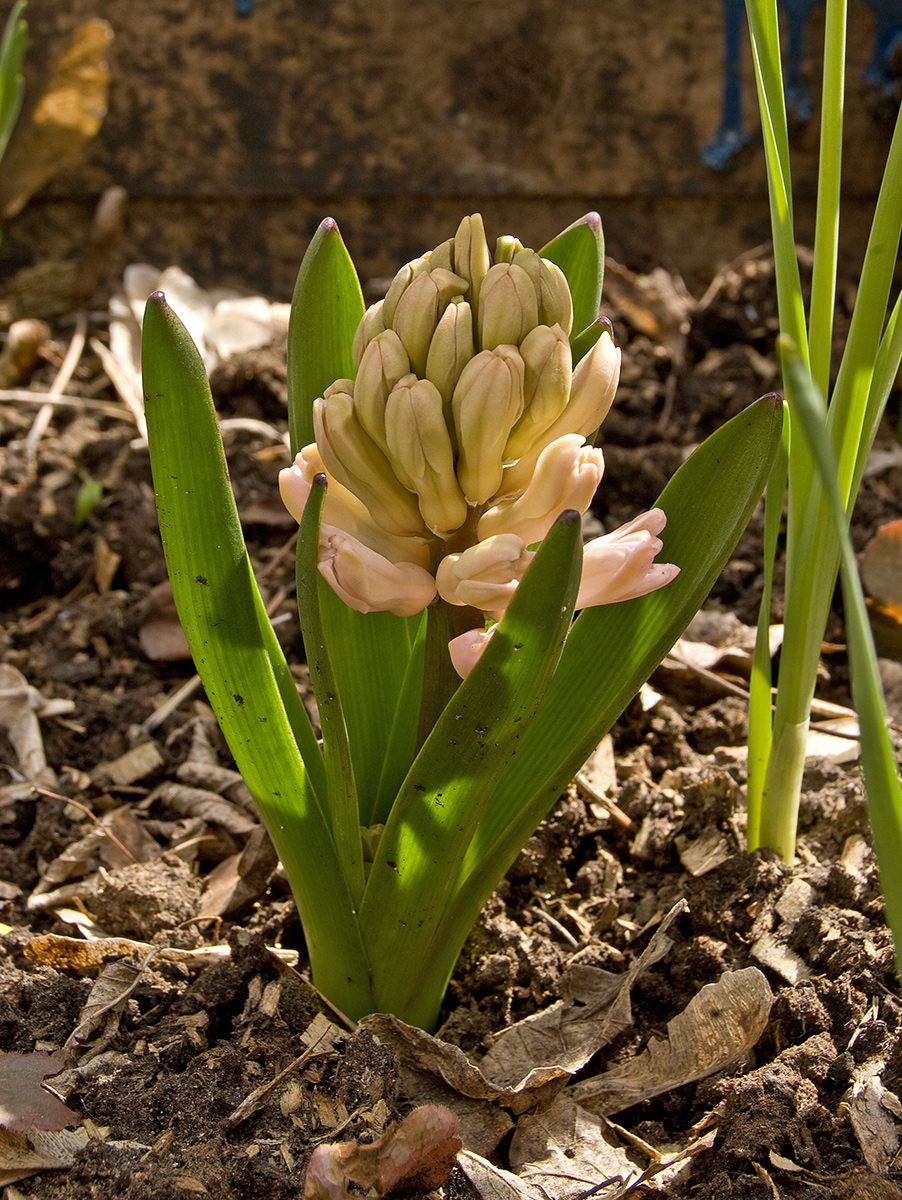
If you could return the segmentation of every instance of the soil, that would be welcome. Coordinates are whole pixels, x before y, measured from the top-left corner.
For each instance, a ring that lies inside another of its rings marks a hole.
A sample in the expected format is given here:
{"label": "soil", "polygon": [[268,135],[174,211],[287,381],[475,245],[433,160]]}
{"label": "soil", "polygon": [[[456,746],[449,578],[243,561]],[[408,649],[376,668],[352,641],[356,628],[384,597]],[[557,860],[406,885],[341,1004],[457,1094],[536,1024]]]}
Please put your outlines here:
{"label": "soil", "polygon": [[[366,1027],[344,1030],[322,1053],[311,1052],[309,1030],[323,1006],[305,978],[304,941],[289,893],[199,689],[187,658],[165,658],[173,635],[147,457],[129,422],[88,406],[58,408],[32,454],[26,442],[37,405],[0,405],[1,660],[34,688],[47,763],[35,789],[12,742],[0,731],[0,1046],[5,1052],[58,1054],[66,1069],[52,1081],[83,1141],[53,1168],[0,1175],[9,1193],[44,1200],[295,1197],[315,1146],[357,1138],[365,1144],[427,1097],[412,1093],[402,1057]],[[902,1001],[876,876],[858,763],[811,757],[805,775],[798,865],[744,849],[742,668],[734,662],[715,675],[668,667],[651,679],[656,697],[634,700],[612,733],[613,763],[602,787],[574,784],[525,848],[473,931],[451,982],[438,1035],[478,1062],[499,1030],[567,996],[576,967],[626,973],[677,901],[686,903],[667,931],[671,946],[632,985],[632,1021],[578,1078],[630,1063],[704,987],[727,973],[757,967],[775,995],[763,1032],[737,1063],[609,1114],[608,1133],[641,1170],[701,1138],[705,1143],[662,1182],[651,1177],[633,1190],[648,1197],[885,1200],[902,1196],[898,1150],[902,1087]],[[611,276],[609,313],[625,357],[619,399],[604,428],[606,472],[594,512],[609,529],[650,506],[688,449],[778,381],[770,354],[776,329],[772,262],[763,252],[733,264],[696,303],[672,280]],[[293,525],[277,504],[277,472],[285,464],[284,344],[222,364],[212,380],[220,413],[266,423],[275,434],[239,428],[224,435],[232,478],[253,559],[281,639],[303,685],[303,653],[293,601]],[[761,587],[760,518],[757,514],[705,607],[714,625],[754,624]],[[902,471],[897,462],[865,479],[852,530],[857,549],[899,511]],[[820,698],[849,704],[838,600],[825,649]],[[72,321],[61,317],[24,387],[46,392],[72,333]],[[534,1196],[618,1196],[617,1182],[573,1176],[542,1181]],[[116,402],[98,359],[87,350],[66,392]],[[502,1168],[514,1164],[510,1130],[524,1109],[510,1104],[486,1157]],[[884,1099],[874,1133],[857,1098],[875,1076]],[[480,1190],[458,1166],[444,1189],[450,1197],[474,1197]],[[79,525],[76,500],[86,480],[102,483],[102,493]],[[104,943],[92,965],[75,951],[100,935],[142,944]],[[718,850],[703,870],[689,852],[704,837]],[[878,444],[889,448],[899,416],[896,395]],[[125,964],[122,983],[108,982],[109,963]],[[898,689],[899,664],[886,663],[887,680]]]}

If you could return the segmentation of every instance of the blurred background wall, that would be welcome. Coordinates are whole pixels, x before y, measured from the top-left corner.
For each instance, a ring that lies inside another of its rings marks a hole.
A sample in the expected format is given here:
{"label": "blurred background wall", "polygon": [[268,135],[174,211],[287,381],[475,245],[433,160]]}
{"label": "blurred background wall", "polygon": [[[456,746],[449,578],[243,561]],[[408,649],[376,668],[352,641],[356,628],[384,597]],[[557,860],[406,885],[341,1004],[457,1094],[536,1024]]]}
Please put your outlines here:
{"label": "blurred background wall", "polygon": [[[323,215],[335,216],[364,278],[391,275],[399,263],[452,234],[462,213],[481,210],[491,235],[511,231],[536,246],[591,208],[602,212],[610,254],[640,271],[660,264],[680,273],[697,294],[725,262],[769,237],[763,159],[745,27],[737,61],[725,54],[725,34],[742,6],[730,0],[267,0],[29,0],[27,80],[34,90],[54,53],[80,21],[99,16],[110,23],[108,112],[97,139],[5,227],[0,277],[39,259],[77,255],[99,194],[112,183],[128,190],[123,260],[182,265],[204,285],[246,286],[288,299],[308,239]],[[873,60],[881,3],[851,0],[843,242],[846,264],[859,260],[891,132],[892,102],[861,77]],[[815,115],[794,125],[794,163],[801,233],[809,235],[816,166],[818,69],[823,8],[812,5],[794,62],[802,87],[809,85]],[[749,144],[730,156],[746,131]]]}

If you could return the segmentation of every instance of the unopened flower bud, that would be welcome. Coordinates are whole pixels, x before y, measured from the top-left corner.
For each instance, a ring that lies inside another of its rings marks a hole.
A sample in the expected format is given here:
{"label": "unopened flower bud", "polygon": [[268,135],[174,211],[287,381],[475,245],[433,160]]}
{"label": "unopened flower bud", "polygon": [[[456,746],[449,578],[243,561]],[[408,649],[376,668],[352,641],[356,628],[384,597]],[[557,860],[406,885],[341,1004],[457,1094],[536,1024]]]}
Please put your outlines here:
{"label": "unopened flower bud", "polygon": [[429,265],[430,272],[439,266],[450,271],[454,271],[453,255],[454,245],[454,239],[447,239],[427,254]]}
{"label": "unopened flower bud", "polygon": [[527,487],[539,455],[544,448],[559,437],[575,432],[587,436],[599,426],[609,410],[617,388],[620,366],[620,351],[606,331],[573,372],[570,399],[560,415],[517,462],[506,468],[500,491],[501,495],[516,495]]}
{"label": "unopened flower bud", "polygon": [[479,520],[476,533],[480,540],[502,533],[514,533],[528,545],[542,540],[560,514],[567,509],[585,513],[600,482],[604,468],[602,451],[586,446],[580,434],[565,435],[547,447],[539,457],[530,483],[518,498],[500,503],[487,510]]}
{"label": "unopened flower bud", "polygon": [[339,381],[344,387],[333,385],[313,406],[313,418],[316,443],[328,472],[361,500],[379,526],[391,533],[402,536],[418,536],[426,533],[415,498],[398,480],[386,456],[361,425],[355,411],[349,381]]}
{"label": "unopened flower bud", "polygon": [[614,398],[619,380],[621,357],[621,350],[614,345],[611,335],[605,331],[593,347],[580,362],[573,372],[570,400],[560,419],[568,423],[569,431],[581,432],[585,437],[595,432],[607,416]]}
{"label": "unopened flower bud", "polygon": [[355,332],[352,347],[352,360],[356,371],[359,365],[366,347],[371,340],[386,328],[382,313],[384,302],[381,300],[367,308]]}
{"label": "unopened flower bud", "polygon": [[382,319],[385,327],[391,327],[396,309],[401,297],[412,282],[422,274],[430,269],[429,255],[424,255],[403,265],[393,278],[382,303]]}
{"label": "unopened flower bud", "polygon": [[655,564],[653,560],[663,547],[658,535],[666,524],[666,516],[662,509],[652,509],[607,535],[592,540],[584,547],[582,576],[575,608],[619,602],[649,593],[671,582],[679,573],[679,567],[673,564]]}
{"label": "unopened flower bud", "polygon": [[549,326],[539,325],[527,335],[519,349],[525,365],[523,413],[512,431],[504,452],[505,461],[516,462],[554,422],[564,409],[569,401],[572,371],[572,356],[567,335],[560,325]]}
{"label": "unopened flower bud", "polygon": [[453,393],[464,367],[473,357],[475,353],[472,313],[470,305],[461,298],[454,298],[447,306],[439,321],[431,341],[426,362],[425,375],[438,389],[446,406],[446,415],[450,415],[450,404]]}
{"label": "unopened flower bud", "polygon": [[501,345],[519,345],[525,337],[538,323],[538,302],[536,290],[529,276],[523,269],[512,264],[502,263],[491,267],[483,281],[479,296],[478,319],[479,344],[484,349],[492,350]]}
{"label": "unopened flower bud", "polygon": [[385,405],[389,394],[402,377],[410,373],[410,362],[401,340],[394,330],[389,329],[377,334],[369,343],[360,361],[353,389],[355,411],[363,427],[383,451],[387,450],[385,431]]}
{"label": "unopened flower bud", "polygon": [[429,347],[441,316],[452,298],[463,294],[467,287],[466,280],[448,270],[438,268],[432,271],[421,274],[408,286],[399,300],[390,324],[400,338],[409,357],[412,370],[421,378],[425,373]]}
{"label": "unopened flower bud", "polygon": [[501,346],[494,350],[481,351],[464,367],[452,399],[452,412],[458,448],[457,476],[462,489],[470,504],[483,504],[496,493],[501,483],[503,471],[503,453],[510,431],[521,414],[523,408],[524,362],[514,347]]}
{"label": "unopened flower bud", "polygon": [[522,243],[515,237],[511,235],[502,235],[496,239],[496,246],[493,260],[495,264],[504,263],[511,263],[517,253],[523,249]]}
{"label": "unopened flower bud", "polygon": [[532,280],[538,297],[539,323],[545,325],[559,324],[568,336],[571,332],[573,315],[571,294],[566,277],[559,267],[549,260],[543,259],[535,250],[523,249],[514,254],[513,263],[525,270]]}
{"label": "unopened flower bud", "polygon": [[502,613],[506,608],[533,557],[522,540],[511,533],[492,537],[467,548],[460,554],[447,555],[441,562],[436,572],[436,584],[440,596],[449,603],[459,606],[469,605],[493,613]]}
{"label": "unopened flower bud", "polygon": [[496,623],[486,629],[472,629],[450,640],[448,646],[450,658],[456,671],[462,678],[466,678],[481,656],[498,627]]}
{"label": "unopened flower bud", "polygon": [[389,611],[401,616],[412,616],[426,608],[435,596],[435,581],[428,571],[410,562],[394,563],[340,530],[325,528],[320,542],[318,566],[323,577],[345,604],[359,612]]}
{"label": "unopened flower bud", "polygon": [[[422,538],[393,536],[377,525],[360,499],[330,476],[322,512],[321,528],[330,527],[349,534],[392,562],[412,561],[425,569],[430,565],[429,547]],[[316,444],[312,443],[299,452],[290,468],[283,469],[279,475],[280,494],[286,508],[296,520],[300,522],[315,476],[320,473],[327,473]]]}
{"label": "unopened flower bud", "polygon": [[486,273],[491,265],[491,260],[481,214],[474,214],[462,219],[453,240],[453,269],[456,274],[466,280],[468,285],[466,295],[475,316],[477,308],[479,291]]}
{"label": "unopened flower bud", "polygon": [[420,513],[427,526],[440,537],[462,526],[467,519],[468,507],[455,475],[452,445],[443,413],[442,396],[433,384],[409,374],[389,395],[385,410],[385,427],[390,461],[400,479],[417,494]]}

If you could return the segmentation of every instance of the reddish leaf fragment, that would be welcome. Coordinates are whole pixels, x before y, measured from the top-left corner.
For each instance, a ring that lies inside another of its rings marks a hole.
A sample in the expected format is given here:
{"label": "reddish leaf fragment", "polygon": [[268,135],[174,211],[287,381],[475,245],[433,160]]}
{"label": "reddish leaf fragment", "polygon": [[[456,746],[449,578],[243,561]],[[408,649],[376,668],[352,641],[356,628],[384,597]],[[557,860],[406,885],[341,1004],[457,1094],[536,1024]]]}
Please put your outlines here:
{"label": "reddish leaf fragment", "polygon": [[389,1192],[430,1191],[440,1186],[447,1180],[463,1142],[456,1136],[458,1117],[449,1110],[439,1106],[426,1105],[415,1109],[398,1125],[392,1127],[379,1139],[371,1143],[341,1142],[317,1147],[310,1160],[305,1183],[305,1200],[346,1200],[351,1195],[349,1185],[354,1184],[380,1196]]}
{"label": "reddish leaf fragment", "polygon": [[862,578],[869,594],[884,608],[902,608],[902,518],[888,523],[880,527],[861,555],[860,564]]}
{"label": "reddish leaf fragment", "polygon": [[57,1131],[78,1123],[79,1117],[52,1093],[41,1086],[45,1078],[59,1073],[65,1065],[65,1054],[29,1053],[31,1054],[9,1053],[0,1056],[0,1126],[20,1132],[36,1129],[44,1131]]}

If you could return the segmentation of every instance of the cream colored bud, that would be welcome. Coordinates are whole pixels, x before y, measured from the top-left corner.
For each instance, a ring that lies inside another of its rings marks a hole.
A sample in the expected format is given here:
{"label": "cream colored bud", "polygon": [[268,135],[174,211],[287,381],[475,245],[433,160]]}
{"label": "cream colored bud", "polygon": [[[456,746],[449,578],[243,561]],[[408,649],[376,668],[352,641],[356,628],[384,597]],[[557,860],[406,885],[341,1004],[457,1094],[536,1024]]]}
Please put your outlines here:
{"label": "cream colored bud", "polygon": [[495,614],[501,614],[506,608],[533,557],[522,540],[514,535],[505,534],[493,537],[469,547],[460,554],[447,555],[441,562],[436,572],[436,584],[440,596],[449,603],[459,606],[468,605]]}
{"label": "cream colored bud", "polygon": [[464,494],[471,504],[482,504],[495,494],[501,483],[503,471],[503,452],[511,429],[523,412],[524,362],[514,347],[503,346],[480,352],[465,366],[452,398],[452,413],[458,449],[457,476]]}
{"label": "cream colored bud", "polygon": [[439,321],[430,344],[426,362],[425,375],[438,389],[446,406],[446,416],[450,416],[450,404],[454,389],[466,364],[474,357],[475,351],[472,313],[470,305],[460,297],[455,297],[447,306]]}
{"label": "cream colored bud", "polygon": [[356,371],[359,365],[366,347],[371,340],[386,328],[382,314],[384,301],[380,300],[366,310],[357,327],[352,344],[352,360]]}
{"label": "cream colored bud", "polygon": [[353,388],[354,404],[360,423],[382,450],[387,451],[385,432],[385,405],[389,394],[399,381],[411,371],[409,358],[399,337],[394,330],[384,330],[371,340],[361,358]]}
{"label": "cream colored bud", "polygon": [[472,629],[450,640],[448,646],[450,658],[456,671],[462,678],[466,678],[481,656],[498,627],[496,623],[486,629]]}
{"label": "cream colored bud", "polygon": [[524,411],[511,433],[504,451],[504,462],[514,462],[525,454],[562,413],[569,400],[572,375],[572,356],[568,339],[562,327],[540,325],[528,334],[519,348],[525,365],[524,398]]}
{"label": "cream colored bud", "polygon": [[570,399],[561,419],[568,422],[570,431],[581,432],[585,437],[595,432],[607,416],[615,396],[620,374],[621,352],[614,344],[611,336],[606,330],[593,347],[574,369]]}
{"label": "cream colored bud", "polygon": [[435,581],[428,571],[411,562],[394,563],[340,530],[323,528],[318,555],[318,567],[326,582],[348,606],[359,612],[388,611],[407,617],[423,611],[432,602],[436,592]]}
{"label": "cream colored bud", "polygon": [[468,507],[455,475],[452,445],[443,413],[442,398],[437,388],[427,380],[419,380],[409,374],[389,395],[385,410],[385,426],[390,460],[400,479],[417,493],[420,512],[427,526],[439,536],[444,537],[464,524],[468,513]]}
{"label": "cream colored bud", "polygon": [[421,274],[411,283],[399,300],[390,325],[400,338],[409,357],[412,370],[421,378],[425,373],[429,348],[438,323],[446,307],[453,297],[461,295],[466,291],[467,283],[463,278],[442,268]]}
{"label": "cream colored bud", "polygon": [[316,474],[327,473],[328,485],[322,512],[321,526],[336,529],[351,535],[392,562],[413,562],[426,569],[430,566],[430,548],[422,538],[394,536],[377,526],[361,500],[328,474],[316,445],[312,443],[299,452],[290,468],[283,469],[279,475],[280,493],[285,506],[294,518],[300,522]]}
{"label": "cream colored bud", "polygon": [[496,246],[493,260],[495,264],[504,263],[511,263],[517,253],[523,250],[523,245],[517,238],[511,235],[503,235],[496,239]]}
{"label": "cream colored bud", "polygon": [[502,533],[515,534],[528,545],[541,541],[562,512],[572,509],[582,514],[587,510],[602,477],[604,466],[601,450],[586,446],[580,434],[565,435],[544,449],[538,459],[533,477],[523,493],[518,498],[500,503],[487,510],[477,524],[477,535],[480,540]]}
{"label": "cream colored bud", "polygon": [[523,269],[512,264],[503,263],[492,266],[486,275],[480,290],[478,314],[478,337],[481,348],[491,350],[501,345],[518,345],[538,323],[538,304],[536,290],[529,276]]}
{"label": "cream colored bud", "polygon": [[420,536],[426,533],[415,498],[398,480],[385,454],[367,433],[358,419],[350,390],[328,390],[324,397],[315,401],[313,407],[313,420],[317,447],[330,475],[347,488],[364,504],[376,524],[390,533],[401,536]]}
{"label": "cream colored bud", "polygon": [[569,401],[561,414],[518,461],[505,469],[504,478],[499,494],[503,496],[517,495],[528,485],[540,453],[547,445],[568,433],[581,433],[584,437],[594,432],[607,414],[616,393],[620,367],[620,351],[606,331],[574,371]]}
{"label": "cream colored bud", "polygon": [[453,240],[453,269],[456,274],[466,280],[468,285],[466,298],[471,305],[475,316],[477,308],[479,290],[486,273],[491,265],[491,260],[481,214],[474,214],[462,219]]}
{"label": "cream colored bud", "polygon": [[397,272],[390,285],[383,301],[382,318],[384,327],[391,327],[397,306],[402,296],[410,284],[422,274],[428,271],[430,267],[428,255],[424,255],[406,264]]}
{"label": "cream colored bud", "polygon": [[450,271],[454,271],[453,255],[454,239],[448,239],[427,254],[430,271],[438,267],[446,269]]}
{"label": "cream colored bud", "polygon": [[671,582],[679,573],[679,567],[673,564],[655,564],[653,560],[663,547],[658,535],[666,525],[666,515],[661,509],[653,509],[607,535],[591,540],[584,548],[582,577],[576,603],[577,608],[624,601],[646,594]]}
{"label": "cream colored bud", "polygon": [[539,322],[544,325],[560,324],[567,335],[571,333],[573,315],[571,294],[566,277],[561,269],[549,260],[544,259],[534,250],[524,249],[517,252],[513,259],[513,265],[519,266],[529,274],[537,293],[539,312]]}

